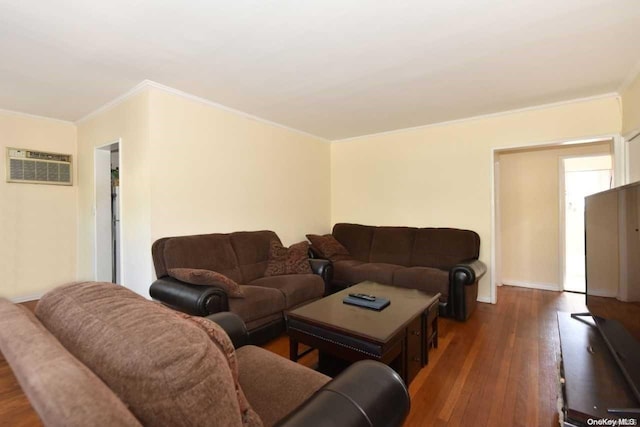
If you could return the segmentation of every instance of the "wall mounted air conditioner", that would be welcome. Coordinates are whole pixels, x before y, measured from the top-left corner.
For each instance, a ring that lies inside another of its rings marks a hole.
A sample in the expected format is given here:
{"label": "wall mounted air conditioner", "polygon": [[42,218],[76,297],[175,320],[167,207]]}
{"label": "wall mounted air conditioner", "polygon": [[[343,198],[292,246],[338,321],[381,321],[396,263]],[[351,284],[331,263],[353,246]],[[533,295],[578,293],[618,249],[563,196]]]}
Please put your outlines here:
{"label": "wall mounted air conditioner", "polygon": [[29,183],[59,185],[72,185],[72,156],[67,154],[51,153],[37,151],[25,149],[7,148],[7,182],[12,183]]}

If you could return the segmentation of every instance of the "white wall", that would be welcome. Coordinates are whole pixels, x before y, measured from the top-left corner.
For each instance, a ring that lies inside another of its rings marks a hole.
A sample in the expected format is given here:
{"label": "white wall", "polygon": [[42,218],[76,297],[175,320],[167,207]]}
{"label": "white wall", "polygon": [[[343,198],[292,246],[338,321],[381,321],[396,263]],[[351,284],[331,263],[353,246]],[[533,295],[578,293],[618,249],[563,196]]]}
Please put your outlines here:
{"label": "white wall", "polygon": [[302,133],[249,118],[239,114],[159,90],[153,89],[150,94],[151,116],[151,208],[152,238],[186,234],[268,229],[275,231],[286,245],[306,239],[305,234],[326,231],[330,225],[330,146],[326,141]]}
{"label": "white wall", "polygon": [[148,289],[153,280],[150,249],[152,240],[150,235],[151,225],[150,196],[151,198],[150,170],[153,165],[149,145],[149,91],[144,91],[111,108],[78,123],[79,190],[79,199],[78,280],[95,280],[95,234],[94,157],[95,147],[121,140],[120,148],[121,154],[120,174],[121,218],[122,284],[144,296],[148,296]]}
{"label": "white wall", "polygon": [[[480,260],[491,266],[491,209],[493,149],[616,133],[620,132],[621,116],[618,97],[612,96],[544,108],[370,136],[331,143],[331,165],[332,223],[347,221],[376,225],[443,226],[472,229],[479,233],[481,240]],[[490,279],[488,273],[480,282],[479,299],[488,301],[490,294]]]}
{"label": "white wall", "polygon": [[77,191],[77,174],[74,173],[74,186],[6,183],[6,146],[69,154],[73,156],[75,172],[76,168],[76,128],[73,124],[47,119],[0,112],[0,147],[2,158],[0,162],[0,232],[2,242],[0,246],[0,296],[21,300],[37,298],[41,294],[61,284],[75,280],[76,275]]}

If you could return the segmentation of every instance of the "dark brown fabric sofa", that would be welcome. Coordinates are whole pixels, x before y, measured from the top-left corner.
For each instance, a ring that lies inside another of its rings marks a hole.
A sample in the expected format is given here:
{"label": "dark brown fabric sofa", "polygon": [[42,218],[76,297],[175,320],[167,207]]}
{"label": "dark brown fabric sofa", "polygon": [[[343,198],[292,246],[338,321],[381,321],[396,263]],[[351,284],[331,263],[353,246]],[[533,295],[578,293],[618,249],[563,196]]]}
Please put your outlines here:
{"label": "dark brown fabric sofa", "polygon": [[[313,274],[292,274],[264,277],[269,259],[269,252],[271,241],[281,241],[273,231],[247,231],[224,234],[207,234],[162,238],[153,243],[152,252],[157,279],[150,287],[150,296],[176,309],[193,315],[204,316],[223,311],[230,311],[239,315],[247,325],[252,343],[262,343],[284,332],[284,311],[310,302],[324,296],[330,272],[331,264],[323,260],[309,260]],[[189,284],[168,276],[168,270],[173,268],[185,268],[211,270],[225,275],[240,284],[244,298],[232,298],[220,287]]]}
{"label": "dark brown fabric sofa", "polygon": [[369,360],[356,363],[333,379],[261,348],[243,344],[247,342],[245,325],[236,315],[226,312],[212,315],[208,319],[183,315],[160,304],[149,301],[121,286],[108,283],[85,282],[62,286],[44,295],[36,307],[35,316],[27,309],[0,297],[0,350],[8,362],[30,402],[45,426],[61,427],[122,426],[197,426],[210,425],[246,427],[293,426],[400,426],[409,411],[409,395],[400,377],[388,366]]}
{"label": "dark brown fabric sofa", "polygon": [[[346,248],[350,256],[333,263],[332,287],[341,289],[366,280],[387,284],[418,289],[433,293],[439,292],[442,296],[440,303],[440,315],[466,320],[475,309],[478,290],[478,281],[486,271],[486,267],[479,259],[480,239],[477,233],[469,230],[446,228],[383,227],[343,223],[338,223],[333,227],[332,236]],[[311,250],[317,256],[323,255],[312,245]]]}

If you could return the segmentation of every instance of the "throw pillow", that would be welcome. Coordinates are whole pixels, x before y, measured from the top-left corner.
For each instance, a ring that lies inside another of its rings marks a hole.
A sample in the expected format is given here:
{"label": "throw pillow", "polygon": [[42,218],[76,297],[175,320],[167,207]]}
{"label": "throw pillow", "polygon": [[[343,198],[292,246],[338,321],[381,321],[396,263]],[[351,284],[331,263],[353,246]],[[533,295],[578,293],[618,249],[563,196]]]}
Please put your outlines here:
{"label": "throw pillow", "polygon": [[289,274],[311,274],[312,272],[309,262],[308,253],[309,246],[308,242],[303,242],[297,243],[287,248],[279,242],[273,239],[270,244],[269,259],[267,267],[264,274],[265,277]]}
{"label": "throw pillow", "polygon": [[168,270],[169,276],[189,284],[200,285],[212,285],[222,288],[230,298],[243,298],[244,294],[240,285],[228,277],[220,273],[209,270],[185,268],[172,268]]}
{"label": "throw pillow", "polygon": [[230,338],[221,326],[212,321],[202,317],[191,316],[185,313],[174,312],[179,316],[193,323],[205,332],[206,332],[211,340],[220,350],[225,355],[235,383],[235,388],[242,416],[243,424],[246,427],[260,427],[263,425],[260,418],[250,405],[240,386],[239,379],[238,363],[234,348]]}
{"label": "throw pillow", "polygon": [[319,235],[308,234],[306,236],[315,250],[317,250],[323,257],[332,261],[351,260],[353,258],[345,247],[335,239],[333,235],[329,234],[321,236]]}

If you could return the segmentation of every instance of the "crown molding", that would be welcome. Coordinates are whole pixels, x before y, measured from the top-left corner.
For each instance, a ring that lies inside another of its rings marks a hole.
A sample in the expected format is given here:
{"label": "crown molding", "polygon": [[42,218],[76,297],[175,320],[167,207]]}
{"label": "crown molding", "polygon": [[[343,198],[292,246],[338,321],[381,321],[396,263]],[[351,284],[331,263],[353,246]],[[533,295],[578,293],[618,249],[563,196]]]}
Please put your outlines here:
{"label": "crown molding", "polygon": [[145,83],[147,87],[149,87],[199,103],[218,109],[236,114],[249,119],[277,127],[313,138],[322,140],[324,142],[332,142],[326,138],[316,135],[285,125],[244,112],[215,102],[165,85],[150,80],[146,80],[141,83]]}
{"label": "crown molding", "polygon": [[21,112],[10,110],[0,109],[0,114],[16,116],[26,118],[44,120],[51,121],[68,125],[74,125],[74,122],[60,119],[37,115]]}
{"label": "crown molding", "polygon": [[342,143],[364,138],[383,136],[418,130],[429,129],[427,128],[446,126],[480,120],[499,117],[526,112],[541,110],[558,107],[570,104],[585,102],[615,97],[619,100],[620,96],[616,91],[588,97],[579,98],[527,107],[480,115],[464,118],[418,126],[392,130],[335,140],[331,143]]}
{"label": "crown molding", "polygon": [[636,78],[640,77],[640,59],[635,65],[629,72],[618,89],[617,93],[621,95],[625,90],[629,88]]}
{"label": "crown molding", "polygon": [[225,111],[253,120],[320,140],[327,143],[332,141],[325,138],[269,120],[229,107],[195,95],[156,82],[151,80],[144,80],[128,91],[111,101],[79,119],[74,123],[79,124],[97,115],[107,111],[115,107],[135,95],[147,89],[154,89],[192,101]]}
{"label": "crown molding", "polygon": [[74,122],[78,125],[87,120],[98,115],[107,111],[119,105],[128,99],[148,88],[147,80],[144,80],[126,92],[89,113]]}

